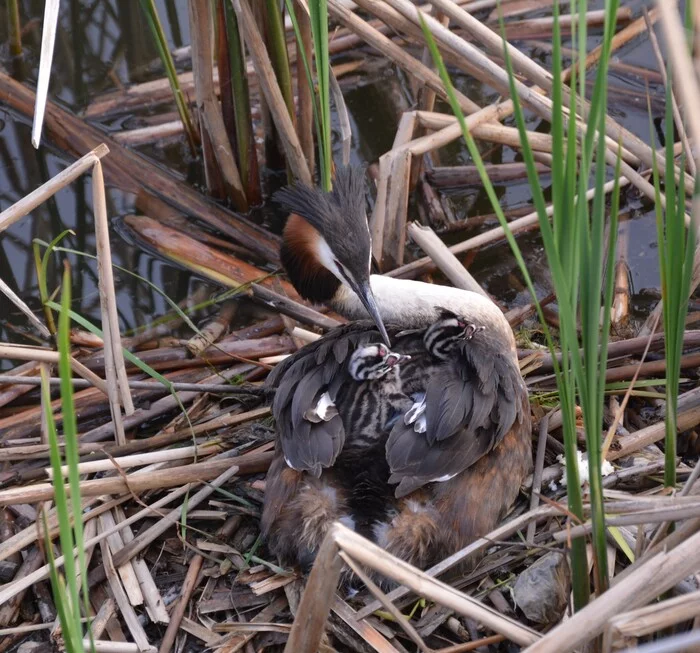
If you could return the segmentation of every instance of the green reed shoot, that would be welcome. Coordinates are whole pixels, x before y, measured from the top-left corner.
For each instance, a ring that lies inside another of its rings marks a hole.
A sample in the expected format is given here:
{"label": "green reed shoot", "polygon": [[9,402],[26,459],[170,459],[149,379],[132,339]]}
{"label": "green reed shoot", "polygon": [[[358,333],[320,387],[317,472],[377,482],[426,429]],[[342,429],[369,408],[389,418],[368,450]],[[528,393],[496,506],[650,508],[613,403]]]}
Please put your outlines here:
{"label": "green reed shoot", "polygon": [[19,0],[8,0],[7,9],[8,13],[8,17],[10,52],[13,57],[17,57],[22,55],[22,48],[21,31],[19,7]]}
{"label": "green reed shoot", "polygon": [[282,12],[278,0],[265,0],[267,40],[271,62],[283,97],[291,118],[295,120],[295,113],[290,66],[287,50],[286,36]]}
{"label": "green reed shoot", "polygon": [[[56,511],[58,520],[60,547],[64,557],[64,576],[60,573],[55,563],[47,522],[44,514],[44,528],[46,536],[46,550],[50,566],[52,590],[68,653],[80,653],[84,652],[81,606],[86,616],[90,614],[87,579],[87,567],[81,506],[77,425],[71,380],[72,374],[70,359],[70,306],[71,302],[70,269],[66,262],[63,277],[61,302],[58,323],[58,338],[62,423],[65,460],[68,470],[68,490],[64,482],[62,468],[63,464],[55,421],[51,409],[51,400],[47,372],[42,365],[42,394],[48,432],[49,454],[54,481]],[[77,567],[74,550],[77,546]],[[91,649],[95,649],[91,638]]]}
{"label": "green reed shoot", "polygon": [[[330,113],[330,89],[329,72],[330,64],[328,44],[328,15],[327,0],[309,0],[309,9],[310,13],[318,95],[320,131],[321,137],[318,144],[320,173],[323,190],[330,191],[332,184],[331,118]],[[302,49],[300,44],[297,49]]]}
{"label": "green reed shoot", "polygon": [[166,72],[180,118],[183,124],[192,153],[196,154],[196,145],[198,141],[189,112],[188,105],[180,86],[175,67],[167,42],[154,0],[140,0],[141,5],[152,33],[156,47]]}
{"label": "green reed shoot", "polygon": [[[596,77],[585,135],[577,142],[574,118],[577,106],[576,93],[570,92],[567,119],[564,99],[561,42],[558,1],[554,5],[552,118],[553,160],[563,163],[552,169],[552,199],[555,210],[551,224],[546,213],[546,204],[527,135],[508,49],[503,48],[526,168],[559,307],[561,364],[554,364],[563,418],[569,510],[579,519],[583,519],[582,499],[576,458],[576,398],[580,401],[583,410],[591,478],[590,485],[597,588],[602,592],[607,586],[607,566],[600,455],[602,440],[602,421],[606,362],[613,283],[612,275],[617,228],[619,185],[614,188],[610,213],[610,240],[605,248],[605,193],[604,129],[607,101],[607,74],[617,1],[608,1],[601,59]],[[431,34],[424,23],[423,31],[473,160],[532,296],[537,301],[534,288],[518,246],[509,228],[456,98],[448,75]],[[584,539],[574,539],[572,543],[572,563],[575,605],[578,610],[587,603],[590,592]],[[586,55],[585,15],[587,2],[580,0],[572,4],[572,12],[579,14],[578,61],[583,62]],[[537,304],[539,315],[551,353],[556,353],[552,336]],[[591,174],[594,178],[595,195],[591,208],[585,196]],[[574,69],[571,88],[576,89],[576,73]],[[604,307],[601,325],[601,299]]]}
{"label": "green reed shoot", "polygon": [[[664,481],[666,486],[675,488],[676,480],[677,433],[677,415],[681,358],[684,338],[685,320],[688,309],[690,286],[693,270],[696,236],[691,221],[686,229],[685,220],[686,189],[685,184],[685,158],[693,153],[682,152],[680,183],[676,188],[674,170],[674,122],[672,104],[672,71],[669,65],[667,72],[666,105],[664,128],[666,168],[665,187],[666,207],[661,204],[661,183],[655,158],[653,162],[653,177],[656,199],[655,204],[665,343],[666,368],[665,461]],[[650,124],[652,144],[655,140],[650,112]]]}

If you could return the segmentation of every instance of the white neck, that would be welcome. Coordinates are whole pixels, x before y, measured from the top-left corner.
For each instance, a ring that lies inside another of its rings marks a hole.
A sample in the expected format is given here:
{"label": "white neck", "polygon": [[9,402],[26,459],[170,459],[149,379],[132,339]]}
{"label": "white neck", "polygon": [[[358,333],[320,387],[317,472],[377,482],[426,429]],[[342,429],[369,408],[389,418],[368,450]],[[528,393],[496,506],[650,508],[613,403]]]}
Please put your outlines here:
{"label": "white neck", "polygon": [[[503,338],[504,344],[515,352],[515,343],[512,330],[501,310],[489,299],[475,292],[440,285],[376,275],[372,275],[369,280],[383,320],[389,324],[397,324],[408,329],[426,327],[438,319],[440,309],[447,309],[475,323],[497,331]],[[349,319],[366,319],[368,315],[358,296],[343,284],[331,302],[333,309]]]}

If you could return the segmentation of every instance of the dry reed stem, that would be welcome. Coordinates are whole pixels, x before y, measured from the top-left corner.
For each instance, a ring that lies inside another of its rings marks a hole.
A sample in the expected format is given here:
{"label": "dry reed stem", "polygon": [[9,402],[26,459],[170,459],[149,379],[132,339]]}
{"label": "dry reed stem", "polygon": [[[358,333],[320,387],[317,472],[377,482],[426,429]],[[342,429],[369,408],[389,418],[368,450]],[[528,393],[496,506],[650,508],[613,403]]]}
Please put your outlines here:
{"label": "dry reed stem", "polygon": [[[140,589],[143,595],[147,613],[153,623],[169,624],[170,618],[162,597],[153,577],[145,560],[141,557],[136,557],[130,562],[137,577]],[[130,544],[135,538],[131,526],[127,525],[121,527],[119,532],[124,544]],[[121,524],[126,520],[126,516],[121,506],[113,508],[113,512],[116,523]]]}
{"label": "dry reed stem", "polygon": [[299,653],[303,651],[317,651],[324,633],[325,626],[332,604],[343,563],[338,554],[339,550],[334,534],[336,524],[333,524],[329,532],[324,539],[317,553],[313,567],[306,584],[285,649],[285,653]]}
{"label": "dry reed stem", "polygon": [[[94,640],[92,642],[87,638],[83,640],[83,645],[87,651],[91,650],[91,645],[94,644],[94,649],[95,653],[144,653],[139,644],[126,642],[102,640]],[[156,651],[155,647],[150,647],[147,651]]]}
{"label": "dry reed stem", "polygon": [[113,599],[107,598],[102,604],[96,614],[91,621],[90,626],[90,631],[94,640],[99,640],[107,626],[108,621],[112,618],[116,610],[116,605]]}
{"label": "dry reed stem", "polygon": [[184,131],[184,124],[179,120],[175,120],[156,125],[117,132],[113,136],[116,141],[124,145],[137,146],[162,141],[169,138],[181,135]]}
{"label": "dry reed stem", "polygon": [[22,299],[14,293],[14,291],[6,284],[4,280],[0,279],[0,290],[27,318],[30,322],[39,332],[44,338],[51,338],[51,333],[49,330],[36,316]]}
{"label": "dry reed stem", "polygon": [[[676,97],[676,92],[671,88],[671,96],[674,122],[680,136],[687,159],[686,159],[690,174],[695,178],[697,169],[695,161],[692,155],[692,150],[687,135]],[[647,30],[648,35],[657,63],[664,87],[668,88],[668,78],[665,64],[661,50],[651,21],[650,14],[645,7],[642,7],[643,15]]]}
{"label": "dry reed stem", "polygon": [[0,213],[0,232],[4,231],[17,221],[32,211],[60,190],[66,187],[93,167],[95,163],[109,152],[109,148],[105,144],[101,144],[89,152],[39,187]]}
{"label": "dry reed stem", "polygon": [[[505,45],[508,49],[514,70],[532,80],[547,92],[551,93],[553,81],[552,75],[531,58],[522,53],[463,9],[450,0],[430,0],[436,6],[481,43],[496,56],[501,56]],[[661,175],[665,172],[665,159],[662,154],[654,151],[651,147],[611,118],[606,115],[606,129],[608,137],[608,145],[616,156],[619,141],[623,149],[630,152],[651,168],[654,156]],[[564,107],[569,105],[569,89],[563,84],[562,89]],[[583,111],[584,117],[588,115],[589,105],[587,101],[579,102],[579,109]],[[630,34],[635,36],[641,29],[641,25],[637,24]],[[692,181],[686,179],[687,188],[693,187]],[[438,39],[441,30],[432,31]],[[520,98],[526,103],[528,98],[527,94]],[[619,39],[616,46],[622,45],[623,39]],[[659,5],[663,5],[663,0],[658,0]],[[676,176],[681,172],[676,167]],[[592,59],[590,63],[594,63],[596,59]],[[387,0],[393,2],[399,0]]]}
{"label": "dry reed stem", "polygon": [[380,547],[351,530],[336,522],[326,537],[326,541],[332,538],[335,544],[358,562],[375,570],[403,584],[420,595],[437,602],[458,612],[463,615],[481,622],[487,627],[521,645],[528,645],[536,642],[540,635],[529,628],[523,626],[514,620],[503,616],[476,600],[458,591],[424,572],[393,556]]}
{"label": "dry reed stem", "polygon": [[164,634],[159,649],[159,653],[168,653],[171,651],[178,633],[181,622],[186,610],[193,591],[196,587],[198,578],[204,561],[203,557],[199,555],[195,555],[190,562],[182,587],[179,598],[172,610],[172,618],[169,625]]}
{"label": "dry reed stem", "polygon": [[[173,382],[171,386],[174,391],[191,391],[230,394],[255,394],[234,384],[214,383],[197,383]],[[36,386],[41,384],[41,377],[31,376],[0,375],[0,384]],[[138,381],[129,379],[129,387],[133,390],[146,390],[161,389],[166,390],[161,382],[157,380],[147,381]],[[298,328],[294,335],[308,340],[309,342],[322,336],[318,334]],[[71,379],[74,388],[84,388],[95,385],[89,381],[84,379]],[[48,380],[51,386],[59,386],[61,382],[60,377],[49,377]],[[8,452],[0,451],[0,459]]]}
{"label": "dry reed stem", "polygon": [[527,653],[568,653],[603,632],[612,615],[623,605],[630,609],[641,607],[672,587],[684,578],[696,571],[700,562],[700,533],[696,533],[680,544],[670,552],[662,551],[627,576],[570,618],[556,627],[526,649]]}
{"label": "dry reed stem", "polygon": [[[547,443],[549,426],[549,413],[540,419],[538,439],[532,479],[532,486],[529,507],[530,511],[536,510],[540,502],[540,495]],[[528,525],[526,532],[526,542],[533,545],[536,528],[536,521],[531,521]]]}
{"label": "dry reed stem", "polygon": [[[506,234],[501,226],[465,240],[449,248],[452,253],[456,255],[503,240]],[[431,257],[423,257],[387,273],[387,276],[403,278],[416,276],[424,273],[430,269],[432,265]],[[537,227],[539,219],[537,211],[509,223],[510,231],[515,234]],[[612,192],[615,187],[615,180],[606,183],[603,188],[605,194]],[[595,196],[596,188],[590,188],[585,195],[589,201]],[[623,187],[630,183],[628,179],[619,179],[618,186]],[[553,214],[553,205],[548,205],[546,210],[549,217]]]}
{"label": "dry reed stem", "polygon": [[119,397],[127,417],[135,412],[129,388],[121,342],[113,272],[103,172],[101,162],[97,161],[93,168],[93,206],[95,221],[96,248],[100,301],[104,339],[105,369],[116,437],[118,444],[124,444],[126,440],[123,428]]}
{"label": "dry reed stem", "polygon": [[[700,114],[692,108],[700,106],[700,87],[687,46],[684,28],[679,17],[677,1],[672,0],[657,0],[657,8],[659,12],[667,49],[667,55],[673,65],[674,73],[673,83],[685,109],[685,118],[694,143],[700,143]],[[693,211],[693,219],[696,233],[700,233],[700,213]],[[695,154],[696,170],[700,165],[700,151],[696,147]],[[686,189],[694,186],[686,185]]]}
{"label": "dry reed stem", "polygon": [[607,625],[603,634],[603,652],[610,652],[614,646],[616,651],[621,645],[629,644],[629,637],[639,638],[670,627],[681,622],[694,619],[700,612],[700,592],[693,593],[669,599],[653,605],[619,614],[611,618]]}
{"label": "dry reed stem", "polygon": [[102,561],[105,568],[110,589],[124,621],[134,641],[138,646],[140,651],[144,653],[156,653],[156,648],[151,645],[136,613],[130,603],[117,574],[110,549],[106,540],[101,540],[100,545],[102,556]]}
{"label": "dry reed stem", "polygon": [[[59,358],[59,353],[52,350],[37,347],[4,343],[0,343],[0,359],[4,358],[40,362],[38,363],[58,364]],[[79,361],[71,357],[70,360],[72,370],[106,395],[108,394],[108,388],[106,383]]]}
{"label": "dry reed stem", "polygon": [[269,108],[274,118],[275,125],[280,134],[287,161],[295,177],[309,186],[314,182],[291,118],[274,73],[266,48],[247,0],[232,0],[241,28],[241,34],[245,40],[259,79],[260,85]]}
{"label": "dry reed stem", "polygon": [[[130,603],[133,607],[143,605],[144,599],[134,568],[129,560],[116,569]],[[106,541],[112,555],[123,548],[124,542],[121,533],[115,530],[116,522],[111,511],[103,513],[99,518],[100,528],[103,531],[113,531],[107,536]],[[94,520],[88,524],[95,524]]]}
{"label": "dry reed stem", "polygon": [[[119,457],[112,457],[105,459],[78,463],[78,473],[83,474],[124,469],[136,466],[143,466],[157,463],[194,458],[213,453],[218,453],[216,443],[204,443],[198,446],[190,446]],[[45,468],[48,478],[54,480],[53,469],[49,467]],[[68,466],[61,466],[62,476],[68,476]]]}
{"label": "dry reed stem", "polygon": [[[412,140],[415,127],[415,112],[404,112],[400,120],[391,150],[379,158],[379,178],[377,183],[376,200],[370,222],[373,256],[383,266],[385,258],[389,266],[403,256],[403,237],[406,218],[406,208],[408,200],[408,179],[407,160],[411,156],[401,147]],[[389,189],[390,181],[394,181],[394,174],[401,175],[392,186],[392,190]]]}
{"label": "dry reed stem", "polygon": [[408,234],[419,247],[434,261],[436,265],[446,276],[455,287],[480,294],[488,298],[487,294],[480,285],[431,228],[412,221],[408,226]]}
{"label": "dry reed stem", "polygon": [[[123,477],[110,477],[85,481],[81,482],[80,490],[83,497],[98,496],[105,494],[119,494],[130,492],[137,494],[146,490],[171,488],[186,483],[209,481],[232,465],[239,465],[243,473],[252,473],[266,470],[272,458],[272,453],[263,453],[259,454],[245,454],[240,457],[235,457],[222,460],[213,460],[156,471],[144,476],[128,476],[126,481]],[[0,491],[0,506],[50,500],[54,498],[54,488],[52,483],[43,483]]]}
{"label": "dry reed stem", "polygon": [[[192,485],[188,484],[173,491],[116,525],[114,530],[118,531],[133,523],[158,514],[161,508],[190,491]],[[2,605],[20,592],[34,584],[50,577],[50,566],[46,564],[31,574],[11,583],[7,584],[0,589],[0,605]],[[19,549],[26,548],[31,541],[35,541],[40,535],[34,525],[25,530],[31,532],[28,537],[24,537]],[[107,537],[113,531],[106,531],[98,534],[90,540],[85,540],[83,546],[87,549],[97,544]],[[61,555],[55,559],[56,568],[63,566],[65,556]],[[52,530],[52,538],[54,535],[53,531],[57,531],[57,519],[54,512],[54,524],[50,526]],[[123,500],[132,496],[127,495]],[[73,555],[77,555],[76,548]],[[93,517],[92,512],[88,516]],[[99,515],[101,513],[93,511]]]}
{"label": "dry reed stem", "polygon": [[[213,77],[212,36],[214,32],[210,2],[206,0],[192,0],[188,3],[192,44],[192,58],[197,108],[199,112],[202,135],[202,141],[207,185],[210,190],[214,187],[219,174],[223,176],[227,191],[237,209],[245,212],[248,208],[248,204],[238,168],[235,161],[214,86]],[[218,168],[212,169],[214,161],[218,164]]]}

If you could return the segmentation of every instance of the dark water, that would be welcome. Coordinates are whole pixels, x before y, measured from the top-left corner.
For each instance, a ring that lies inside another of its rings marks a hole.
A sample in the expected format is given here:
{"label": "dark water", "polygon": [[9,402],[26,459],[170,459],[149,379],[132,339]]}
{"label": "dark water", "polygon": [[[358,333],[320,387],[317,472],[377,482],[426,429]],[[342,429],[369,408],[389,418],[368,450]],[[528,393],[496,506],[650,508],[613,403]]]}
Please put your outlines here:
{"label": "dark water", "polygon": [[[76,112],[82,112],[93,97],[116,88],[162,77],[148,29],[136,0],[74,0],[62,3],[49,98]],[[90,177],[84,177],[0,235],[0,275],[33,309],[40,310],[32,247],[33,238],[50,241],[67,228],[76,232],[62,240],[66,247],[94,254],[94,234]],[[372,162],[391,147],[400,111],[408,108],[405,75],[367,49],[362,52],[364,67],[341,81],[353,128],[353,161]],[[63,169],[71,160],[46,141],[38,152],[30,144],[30,122],[0,106],[0,211]],[[135,244],[118,219],[132,210],[134,198],[108,188],[108,207],[114,226],[112,241],[114,262],[150,280],[178,302],[203,281]],[[622,205],[628,216],[629,250],[635,317],[642,318],[651,300],[642,291],[658,287],[654,214],[632,189],[623,193]],[[502,244],[481,251],[470,264],[470,269],[492,294],[508,305],[529,301],[507,245]],[[0,63],[33,87],[36,81],[44,4],[42,0],[20,0],[25,51],[20,69],[8,57],[6,20],[0,21]],[[643,139],[649,141],[645,79],[613,72],[610,114]],[[115,276],[122,329],[133,329],[168,311],[166,301],[144,283],[117,271]],[[74,310],[99,324],[99,302],[94,261],[72,254]],[[186,0],[162,0],[156,3],[171,47],[176,49],[190,43]],[[181,140],[160,145],[145,145],[138,150],[196,183],[195,165]],[[444,193],[457,220],[492,211],[480,186]],[[0,295],[0,341],[27,342],[26,320]],[[545,264],[538,236],[530,234],[518,239],[542,291],[547,288]],[[657,70],[648,41],[639,38],[618,52],[615,60]],[[512,182],[498,187],[503,208],[526,206],[531,197],[526,182]],[[493,92],[459,76],[455,82],[482,106],[496,99]],[[103,124],[110,132],[141,126],[149,113],[112,117]],[[466,149],[456,142],[439,153],[443,166],[469,163]],[[495,148],[488,157],[491,162],[517,161],[519,155],[506,148]],[[664,90],[651,83],[654,118],[661,117]],[[546,65],[550,55],[529,43],[517,44]],[[55,257],[49,280],[50,289],[58,286],[59,259]],[[473,235],[488,225],[449,236],[451,242]],[[173,111],[173,106],[163,105],[158,111]]]}

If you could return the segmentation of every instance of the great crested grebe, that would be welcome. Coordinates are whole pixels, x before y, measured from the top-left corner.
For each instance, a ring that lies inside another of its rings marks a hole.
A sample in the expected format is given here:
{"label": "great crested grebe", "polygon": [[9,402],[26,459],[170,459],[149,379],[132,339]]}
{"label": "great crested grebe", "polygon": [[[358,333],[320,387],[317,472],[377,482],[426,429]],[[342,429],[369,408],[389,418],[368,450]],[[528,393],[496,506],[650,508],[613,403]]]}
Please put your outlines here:
{"label": "great crested grebe", "polygon": [[501,311],[489,299],[470,291],[370,274],[371,245],[365,210],[364,172],[361,168],[339,167],[332,194],[298,184],[278,192],[274,199],[290,213],[283,237],[282,260],[292,283],[304,298],[327,305],[355,322],[337,328],[282,362],[269,376],[268,385],[276,389],[272,407],[277,426],[276,456],[268,472],[261,528],[271,550],[284,563],[309,567],[331,521],[339,520],[417,567],[428,565],[493,529],[510,508],[531,465],[531,425],[527,391],[519,371],[513,332]]}

